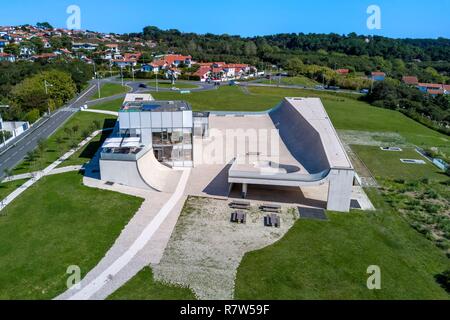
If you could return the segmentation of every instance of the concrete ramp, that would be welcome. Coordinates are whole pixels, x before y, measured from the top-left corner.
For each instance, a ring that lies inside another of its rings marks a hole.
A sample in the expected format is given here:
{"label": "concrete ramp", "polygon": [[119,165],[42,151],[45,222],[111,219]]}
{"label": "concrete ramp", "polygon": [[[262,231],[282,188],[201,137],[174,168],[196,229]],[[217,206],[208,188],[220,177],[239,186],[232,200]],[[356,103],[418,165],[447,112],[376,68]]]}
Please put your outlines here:
{"label": "concrete ramp", "polygon": [[140,178],[151,188],[160,192],[174,192],[180,177],[181,173],[163,165],[155,158],[154,153],[152,148],[143,156],[137,161],[137,168]]}
{"label": "concrete ramp", "polygon": [[305,119],[294,106],[285,100],[279,107],[273,110],[269,114],[274,124],[279,131],[280,136],[283,142],[289,151],[296,160],[303,165],[306,170],[311,174],[324,172],[330,169],[330,165],[319,132],[312,126],[310,122]]}
{"label": "concrete ramp", "polygon": [[101,180],[111,182],[136,188],[156,191],[161,192],[173,193],[177,186],[181,176],[181,172],[170,168],[163,165],[157,161],[154,155],[153,149],[150,149],[142,156],[137,160],[112,160],[100,159],[100,164]]}

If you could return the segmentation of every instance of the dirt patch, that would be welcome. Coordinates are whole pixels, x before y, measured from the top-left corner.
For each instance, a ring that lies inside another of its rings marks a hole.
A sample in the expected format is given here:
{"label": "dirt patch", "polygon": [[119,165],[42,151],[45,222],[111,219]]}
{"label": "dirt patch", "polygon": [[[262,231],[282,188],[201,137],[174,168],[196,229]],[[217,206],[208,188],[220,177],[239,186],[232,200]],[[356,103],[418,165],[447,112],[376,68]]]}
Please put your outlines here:
{"label": "dirt patch", "polygon": [[252,202],[252,209],[248,211],[246,224],[234,224],[230,222],[231,214],[233,210],[228,207],[228,201],[195,197],[190,197],[187,201],[160,264],[153,267],[156,280],[191,288],[199,299],[211,299],[216,300],[233,299],[234,293],[234,286],[237,269],[245,253],[263,248],[281,239],[294,223],[298,216],[298,212],[295,207],[284,205],[281,215],[281,228],[269,228],[264,226],[263,219],[266,214],[259,211],[258,206],[262,203]]}
{"label": "dirt patch", "polygon": [[387,132],[372,132],[349,130],[338,130],[339,137],[340,137],[344,144],[351,145],[383,146],[407,147],[410,146],[406,141],[401,135],[397,133]]}

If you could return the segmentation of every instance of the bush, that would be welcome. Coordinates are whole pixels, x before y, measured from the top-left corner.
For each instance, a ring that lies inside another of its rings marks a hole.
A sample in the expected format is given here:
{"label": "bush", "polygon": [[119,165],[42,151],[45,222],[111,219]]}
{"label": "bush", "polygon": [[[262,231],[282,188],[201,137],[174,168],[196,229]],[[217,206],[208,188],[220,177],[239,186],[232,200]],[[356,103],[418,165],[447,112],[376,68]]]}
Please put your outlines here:
{"label": "bush", "polygon": [[26,113],[24,119],[31,124],[37,121],[40,117],[40,113],[38,109],[33,109]]}

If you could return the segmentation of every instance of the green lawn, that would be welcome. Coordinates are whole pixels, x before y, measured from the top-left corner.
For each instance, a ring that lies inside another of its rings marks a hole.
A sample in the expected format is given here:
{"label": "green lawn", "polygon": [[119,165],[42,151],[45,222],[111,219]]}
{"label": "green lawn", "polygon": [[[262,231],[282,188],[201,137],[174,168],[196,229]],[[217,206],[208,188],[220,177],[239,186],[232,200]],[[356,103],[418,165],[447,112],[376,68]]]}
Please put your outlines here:
{"label": "green lawn", "polygon": [[0,201],[5,198],[11,193],[18,188],[24,184],[27,180],[18,180],[16,181],[0,183]]}
{"label": "green lawn", "polygon": [[169,285],[154,281],[151,268],[148,267],[144,269],[108,298],[110,300],[196,300],[195,296],[190,289]]}
{"label": "green lawn", "polygon": [[124,100],[123,98],[119,98],[119,99],[114,100],[95,105],[90,107],[90,109],[102,110],[118,112],[122,106]]}
{"label": "green lawn", "polygon": [[[194,84],[183,82],[176,82],[176,83],[173,87],[171,82],[163,81],[158,81],[158,87],[161,88],[170,88],[175,87],[181,89],[194,89],[198,88],[198,86]],[[156,87],[156,81],[150,81],[146,83],[148,84],[147,85],[151,87]]]}
{"label": "green lawn", "polygon": [[6,208],[4,212],[6,216],[0,218],[0,299],[51,299],[66,290],[67,268],[72,265],[80,266],[83,277],[98,263],[112,245],[130,219],[141,205],[142,199],[111,192],[88,188],[82,185],[82,176],[76,173],[68,173],[59,175],[45,177]]}
{"label": "green lawn", "polygon": [[[393,152],[383,151],[378,147],[369,146],[353,145],[352,148],[371,171],[375,178],[418,180],[425,178],[438,181],[444,181],[449,178],[439,169],[419,154],[412,149],[405,149],[401,152]],[[401,162],[400,159],[413,159],[424,160],[426,163],[422,165],[418,164],[406,164]]]}
{"label": "green lawn", "polygon": [[[416,299],[449,299],[450,297],[437,283],[434,277],[449,268],[449,261],[440,250],[414,230],[395,212],[385,207],[376,191],[371,191],[371,198],[380,209],[377,213],[355,212],[348,214],[328,213],[330,221],[326,222],[299,220],[283,239],[275,244],[264,249],[246,254],[238,270],[236,284],[236,298],[241,299]],[[381,269],[381,290],[368,290],[366,286],[368,275],[366,271],[369,265],[378,265]]]}
{"label": "green lawn", "polygon": [[[38,157],[32,161],[28,159],[25,160],[15,168],[13,170],[13,175],[35,171],[43,169],[55,161],[65,153],[82,141],[84,133],[90,134],[96,130],[102,128],[109,128],[114,127],[116,120],[113,116],[107,115],[84,112],[78,112],[54,134],[47,140],[47,145],[45,151]],[[66,132],[67,129],[71,130]]]}
{"label": "green lawn", "polygon": [[[310,87],[314,87],[319,84],[319,83],[315,81],[304,76],[297,76],[295,77],[282,77],[280,84],[283,85],[294,85]],[[277,84],[279,83],[277,79],[272,79],[272,81],[268,80],[270,79],[266,79],[261,82],[261,83],[268,84]]]}
{"label": "green lawn", "polygon": [[114,95],[128,93],[130,90],[130,88],[126,86],[122,86],[121,84],[111,83],[106,83],[101,86],[100,94],[101,94],[99,98],[98,90],[92,97],[93,99],[109,97]]}
{"label": "green lawn", "polygon": [[229,111],[264,111],[274,107],[281,101],[280,97],[269,97],[266,95],[259,95],[245,94],[241,88],[233,86],[225,86],[225,85],[216,90],[200,92],[195,92],[183,95],[178,92],[165,92],[151,93],[157,100],[185,100],[192,104],[194,110],[206,110]]}

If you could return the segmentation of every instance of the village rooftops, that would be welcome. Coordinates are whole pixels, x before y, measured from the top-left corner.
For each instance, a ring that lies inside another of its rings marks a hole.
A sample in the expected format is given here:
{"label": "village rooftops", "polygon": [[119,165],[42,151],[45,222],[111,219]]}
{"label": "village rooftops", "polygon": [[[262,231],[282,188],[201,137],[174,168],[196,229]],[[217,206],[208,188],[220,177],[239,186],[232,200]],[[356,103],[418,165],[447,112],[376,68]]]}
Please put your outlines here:
{"label": "village rooftops", "polygon": [[191,111],[192,107],[187,102],[183,101],[136,101],[132,102],[125,102],[120,112],[172,112],[187,111]]}

